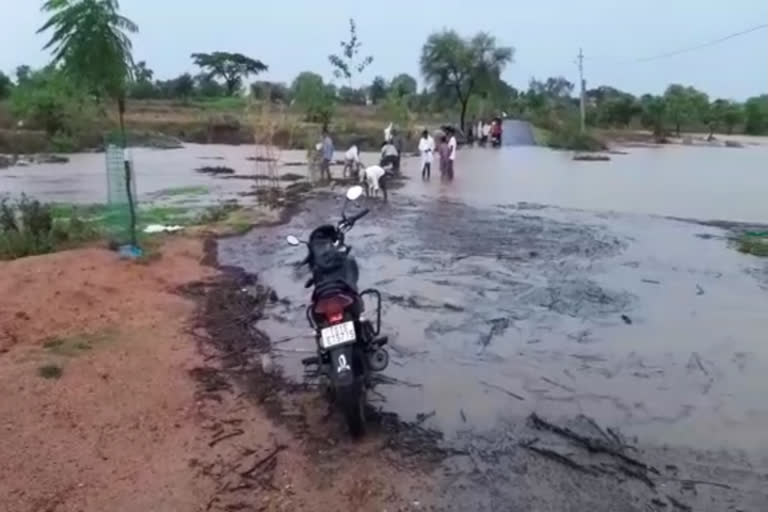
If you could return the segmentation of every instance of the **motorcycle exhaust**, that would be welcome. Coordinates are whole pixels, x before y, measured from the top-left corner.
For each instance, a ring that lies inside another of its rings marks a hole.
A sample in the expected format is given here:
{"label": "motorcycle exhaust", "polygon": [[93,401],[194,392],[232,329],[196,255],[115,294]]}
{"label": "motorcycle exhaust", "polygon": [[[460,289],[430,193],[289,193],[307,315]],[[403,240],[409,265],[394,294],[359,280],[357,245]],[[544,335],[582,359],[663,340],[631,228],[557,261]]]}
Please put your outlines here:
{"label": "motorcycle exhaust", "polygon": [[387,351],[381,347],[377,349],[368,353],[368,365],[371,371],[380,372],[387,368],[389,361],[389,356]]}

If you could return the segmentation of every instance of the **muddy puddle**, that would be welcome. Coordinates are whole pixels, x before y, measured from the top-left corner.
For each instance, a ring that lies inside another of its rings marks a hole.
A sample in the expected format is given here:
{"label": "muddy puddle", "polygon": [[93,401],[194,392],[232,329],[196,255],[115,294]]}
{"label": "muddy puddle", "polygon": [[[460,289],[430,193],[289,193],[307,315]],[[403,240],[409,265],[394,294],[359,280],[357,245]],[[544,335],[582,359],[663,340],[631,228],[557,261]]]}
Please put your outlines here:
{"label": "muddy puddle", "polygon": [[[542,466],[538,456],[518,447],[530,435],[529,414],[565,421],[584,417],[644,446],[646,455],[660,467],[719,467],[721,482],[728,482],[728,500],[749,507],[767,497],[756,490],[768,465],[768,408],[763,398],[768,360],[765,338],[768,304],[765,262],[729,249],[721,229],[645,215],[585,212],[523,203],[478,207],[453,199],[400,193],[389,206],[370,201],[371,214],[347,236],[361,267],[361,287],[377,287],[384,295],[383,326],[390,339],[391,364],[372,396],[374,406],[443,433],[446,443],[477,455],[446,462],[441,479],[448,488],[456,481],[470,491],[455,494],[454,500],[474,500],[485,494],[487,510],[497,510],[498,500],[513,499],[504,483],[511,470],[526,480],[526,491],[514,494],[520,507],[543,503],[562,511],[566,502],[554,497],[547,475],[572,482],[572,468]],[[304,316],[308,293],[303,287],[307,272],[294,267],[305,254],[283,242],[287,234],[305,235],[322,220],[335,220],[340,210],[340,198],[326,195],[306,202],[287,225],[253,230],[247,236],[220,241],[219,264],[242,267],[276,290],[280,300],[267,308],[267,316],[258,326],[271,337],[274,358],[291,380],[303,381],[300,359],[313,351],[313,341]],[[625,502],[652,503],[642,482],[639,488],[591,490],[576,502],[585,507],[595,495]],[[740,471],[753,475],[734,490]],[[697,504],[711,496],[695,488]],[[728,472],[717,465],[727,460]]]}

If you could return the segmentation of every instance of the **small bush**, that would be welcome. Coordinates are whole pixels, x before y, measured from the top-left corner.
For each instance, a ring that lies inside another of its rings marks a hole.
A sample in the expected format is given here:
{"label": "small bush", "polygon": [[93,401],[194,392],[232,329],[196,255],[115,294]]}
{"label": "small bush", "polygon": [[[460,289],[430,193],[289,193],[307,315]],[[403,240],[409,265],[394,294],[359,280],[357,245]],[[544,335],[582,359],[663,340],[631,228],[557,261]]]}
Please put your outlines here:
{"label": "small bush", "polygon": [[738,248],[740,252],[762,257],[768,257],[768,237],[762,236],[757,236],[745,234],[738,240]]}
{"label": "small bush", "polygon": [[61,367],[55,364],[47,364],[38,368],[38,375],[46,379],[57,379],[61,377],[63,373],[63,371]]}
{"label": "small bush", "polygon": [[545,144],[551,148],[584,151],[598,151],[606,149],[605,144],[596,137],[588,132],[581,132],[580,127],[570,124],[566,124],[557,127],[549,133]]}
{"label": "small bush", "polygon": [[13,201],[8,198],[0,198],[0,259],[13,259],[38,254],[42,254],[97,238],[100,234],[94,226],[80,219],[77,208],[72,208],[68,219],[53,217],[54,209],[59,213],[63,213],[58,209],[23,195],[20,199]]}
{"label": "small bush", "polygon": [[200,214],[196,220],[196,224],[210,224],[222,221],[228,218],[231,213],[239,209],[239,205],[235,202],[224,202],[215,206],[211,206],[207,208]]}

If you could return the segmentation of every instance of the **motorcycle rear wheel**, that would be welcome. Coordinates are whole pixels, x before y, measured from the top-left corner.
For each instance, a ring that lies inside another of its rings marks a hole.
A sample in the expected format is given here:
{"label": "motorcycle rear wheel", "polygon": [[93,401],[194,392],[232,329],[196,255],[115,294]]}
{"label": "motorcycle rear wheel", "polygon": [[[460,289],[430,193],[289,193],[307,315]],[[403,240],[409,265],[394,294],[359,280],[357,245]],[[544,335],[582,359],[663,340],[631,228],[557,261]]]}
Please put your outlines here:
{"label": "motorcycle rear wheel", "polygon": [[351,435],[352,437],[357,438],[361,437],[365,434],[366,428],[365,410],[366,396],[364,388],[361,383],[357,383],[348,389],[342,392],[338,393],[337,398]]}

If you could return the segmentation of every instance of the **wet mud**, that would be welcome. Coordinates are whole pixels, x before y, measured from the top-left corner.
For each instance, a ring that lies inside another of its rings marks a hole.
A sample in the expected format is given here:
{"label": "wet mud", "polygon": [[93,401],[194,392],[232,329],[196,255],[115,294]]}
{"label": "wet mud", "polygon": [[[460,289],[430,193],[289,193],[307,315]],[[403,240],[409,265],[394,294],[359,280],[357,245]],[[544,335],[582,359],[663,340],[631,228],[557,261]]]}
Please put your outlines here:
{"label": "wet mud", "polygon": [[[760,396],[768,351],[763,344],[768,297],[761,285],[767,271],[763,262],[731,251],[718,228],[638,215],[598,214],[526,204],[471,207],[459,201],[398,195],[389,205],[371,201],[372,213],[347,236],[361,269],[361,287],[376,286],[384,295],[383,328],[390,337],[391,364],[372,394],[372,405],[402,431],[415,424],[443,450],[435,476],[450,496],[441,508],[495,510],[534,506],[542,510],[672,510],[689,506],[696,510],[759,510],[758,504],[768,502],[763,483],[768,480],[768,409]],[[311,386],[298,361],[314,350],[312,336],[303,314],[309,293],[302,287],[307,272],[296,267],[304,253],[284,244],[286,234],[305,235],[320,222],[337,219],[341,200],[328,195],[305,202],[287,224],[254,230],[244,237],[220,241],[218,262],[246,269],[277,293],[280,299],[266,305],[258,327],[270,340],[270,358],[286,380]],[[599,441],[607,431],[615,434],[607,440],[654,472],[601,452],[530,424],[531,413],[562,426],[583,417],[596,428],[589,434]]]}

